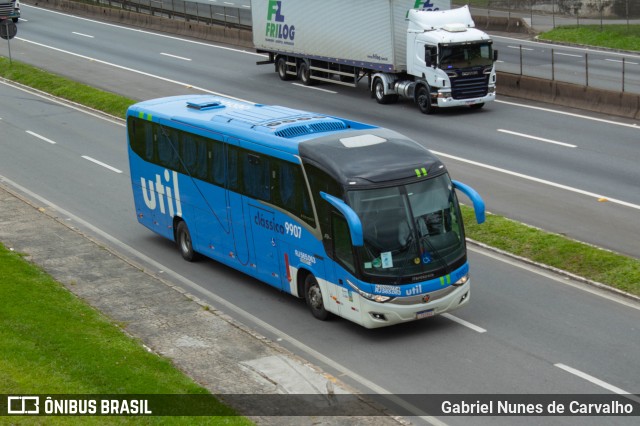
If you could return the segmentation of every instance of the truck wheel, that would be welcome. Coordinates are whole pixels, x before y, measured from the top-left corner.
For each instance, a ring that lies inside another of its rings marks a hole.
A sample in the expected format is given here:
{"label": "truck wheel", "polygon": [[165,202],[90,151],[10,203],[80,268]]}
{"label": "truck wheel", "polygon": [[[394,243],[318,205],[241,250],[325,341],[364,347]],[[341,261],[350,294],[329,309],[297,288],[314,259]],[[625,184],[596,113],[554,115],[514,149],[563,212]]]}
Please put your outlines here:
{"label": "truck wheel", "polygon": [[281,80],[286,81],[291,80],[291,76],[287,73],[287,67],[286,58],[282,57],[281,57],[277,60],[276,65],[276,70]]}
{"label": "truck wheel", "polygon": [[374,83],[373,88],[373,93],[376,100],[379,104],[388,104],[397,102],[398,98],[398,94],[386,95],[384,93],[384,83],[381,78],[377,78]]}
{"label": "truck wheel", "polygon": [[199,254],[193,249],[191,236],[188,228],[186,222],[180,221],[177,227],[176,234],[176,241],[182,256],[186,261],[193,262],[199,258]]}
{"label": "truck wheel", "polygon": [[317,281],[313,275],[309,274],[305,279],[305,296],[306,302],[309,307],[312,314],[315,318],[323,321],[329,318],[329,312],[324,307],[321,290]]}
{"label": "truck wheel", "polygon": [[431,103],[431,98],[429,90],[425,86],[421,86],[418,91],[416,95],[416,102],[420,110],[424,114],[429,114],[433,113],[433,109]]}
{"label": "truck wheel", "polygon": [[314,82],[311,78],[311,71],[308,66],[306,62],[301,62],[299,68],[299,77],[301,81],[304,85],[309,86],[313,85]]}

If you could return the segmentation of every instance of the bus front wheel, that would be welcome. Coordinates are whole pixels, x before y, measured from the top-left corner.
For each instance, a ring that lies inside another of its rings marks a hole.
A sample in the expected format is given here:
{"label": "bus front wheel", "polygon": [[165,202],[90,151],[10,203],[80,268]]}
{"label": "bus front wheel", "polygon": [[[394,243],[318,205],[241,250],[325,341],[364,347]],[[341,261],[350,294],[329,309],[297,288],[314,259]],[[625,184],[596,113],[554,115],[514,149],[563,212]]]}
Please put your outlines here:
{"label": "bus front wheel", "polygon": [[313,316],[318,319],[324,321],[329,317],[329,312],[324,308],[323,299],[320,287],[317,281],[313,275],[309,274],[305,279],[305,296],[307,305],[308,305]]}
{"label": "bus front wheel", "polygon": [[197,260],[198,254],[193,248],[191,236],[188,228],[186,222],[180,221],[177,227],[176,234],[176,241],[180,250],[182,257],[186,260],[190,262]]}

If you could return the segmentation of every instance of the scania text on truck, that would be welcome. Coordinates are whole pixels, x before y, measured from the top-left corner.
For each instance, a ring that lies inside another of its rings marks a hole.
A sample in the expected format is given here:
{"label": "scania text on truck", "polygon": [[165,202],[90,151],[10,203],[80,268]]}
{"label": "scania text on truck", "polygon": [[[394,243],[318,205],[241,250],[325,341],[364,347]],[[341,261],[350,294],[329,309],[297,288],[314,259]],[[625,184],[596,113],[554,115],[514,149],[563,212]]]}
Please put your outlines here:
{"label": "scania text on truck", "polygon": [[268,59],[257,64],[275,64],[275,69],[282,80],[298,78],[307,86],[319,81],[356,86],[366,75],[371,96],[381,104],[394,103],[401,97],[413,100],[424,114],[428,114],[438,107],[468,106],[477,110],[487,102],[495,100],[497,51],[493,50],[490,36],[476,28],[467,6],[450,10],[450,0],[352,0],[348,1],[326,0],[321,2],[305,0],[252,0],[253,42],[258,52],[268,54]]}
{"label": "scania text on truck", "polygon": [[10,19],[14,22],[18,22],[20,15],[20,4],[19,0],[0,0],[0,23],[6,19]]}

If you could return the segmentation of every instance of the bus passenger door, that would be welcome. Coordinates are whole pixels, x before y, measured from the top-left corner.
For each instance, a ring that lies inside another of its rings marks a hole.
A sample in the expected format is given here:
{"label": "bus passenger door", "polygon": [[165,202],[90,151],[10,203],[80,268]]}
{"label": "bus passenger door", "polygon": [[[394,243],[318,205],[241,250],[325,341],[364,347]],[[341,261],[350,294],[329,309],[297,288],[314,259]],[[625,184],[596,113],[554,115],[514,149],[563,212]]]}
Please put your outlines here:
{"label": "bus passenger door", "polygon": [[354,280],[353,275],[355,272],[355,260],[348,222],[339,212],[332,212],[331,217],[332,249],[332,255],[335,261],[334,266],[335,277],[337,286],[333,286],[333,291],[331,295],[335,299],[338,304],[340,315],[359,324],[361,316],[359,297],[349,285],[346,280]]}
{"label": "bus passenger door", "polygon": [[255,265],[260,279],[277,288],[282,288],[282,281],[280,275],[280,261],[278,251],[278,243],[281,235],[279,231],[283,225],[277,223],[274,211],[249,203],[250,221],[250,225],[255,255]]}

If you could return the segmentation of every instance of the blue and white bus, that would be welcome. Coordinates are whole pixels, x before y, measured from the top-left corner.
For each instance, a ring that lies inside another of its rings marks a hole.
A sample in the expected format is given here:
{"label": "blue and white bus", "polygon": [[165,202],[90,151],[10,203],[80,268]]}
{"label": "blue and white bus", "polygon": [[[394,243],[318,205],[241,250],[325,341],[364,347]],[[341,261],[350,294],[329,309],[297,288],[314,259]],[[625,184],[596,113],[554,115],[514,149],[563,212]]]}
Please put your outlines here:
{"label": "blue and white bus", "polygon": [[415,320],[458,309],[469,301],[470,287],[464,228],[455,189],[462,191],[472,201],[478,223],[484,220],[484,202],[472,188],[451,179],[443,163],[420,144],[394,131],[349,120],[277,106],[259,105],[218,96],[192,95],[147,100],[131,106],[127,113],[130,171],[138,221],[156,233],[176,242],[184,259],[191,261],[202,255],[212,258],[306,301],[313,316],[323,321],[332,313],[371,329]]}

